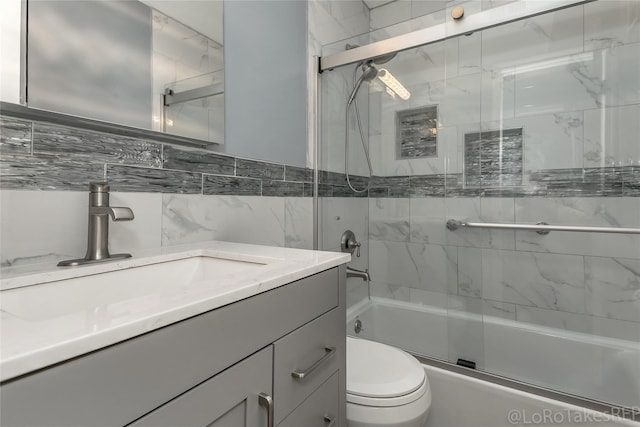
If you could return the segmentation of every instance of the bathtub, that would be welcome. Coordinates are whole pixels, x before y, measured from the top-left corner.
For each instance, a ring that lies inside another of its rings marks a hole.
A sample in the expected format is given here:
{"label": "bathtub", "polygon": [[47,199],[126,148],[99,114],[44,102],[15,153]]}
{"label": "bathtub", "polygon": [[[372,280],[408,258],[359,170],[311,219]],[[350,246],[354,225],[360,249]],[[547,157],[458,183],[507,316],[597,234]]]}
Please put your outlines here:
{"label": "bathtub", "polygon": [[[550,328],[496,317],[373,297],[348,308],[347,334],[381,342],[401,348],[413,353],[447,361],[463,359],[475,362],[480,370],[530,384],[603,402],[611,402],[632,408],[640,408],[640,343]],[[356,320],[361,326],[361,332],[355,333]]]}

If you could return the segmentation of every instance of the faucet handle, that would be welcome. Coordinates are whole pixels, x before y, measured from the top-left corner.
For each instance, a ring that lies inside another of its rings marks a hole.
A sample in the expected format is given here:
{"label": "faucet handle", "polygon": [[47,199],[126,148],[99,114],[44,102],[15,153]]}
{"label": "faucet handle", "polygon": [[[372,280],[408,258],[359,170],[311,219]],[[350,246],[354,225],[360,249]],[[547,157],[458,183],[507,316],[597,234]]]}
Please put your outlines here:
{"label": "faucet handle", "polygon": [[357,249],[356,250],[356,257],[360,257],[360,251],[361,243],[358,242],[354,240],[350,240],[348,243],[349,247]]}
{"label": "faucet handle", "polygon": [[111,207],[111,216],[113,221],[130,221],[134,219],[134,214],[131,208],[125,207]]}
{"label": "faucet handle", "polygon": [[351,230],[346,230],[343,234],[341,240],[341,248],[342,252],[347,252],[353,254],[356,250],[356,256],[360,258],[360,251],[361,243],[357,242],[355,235]]}

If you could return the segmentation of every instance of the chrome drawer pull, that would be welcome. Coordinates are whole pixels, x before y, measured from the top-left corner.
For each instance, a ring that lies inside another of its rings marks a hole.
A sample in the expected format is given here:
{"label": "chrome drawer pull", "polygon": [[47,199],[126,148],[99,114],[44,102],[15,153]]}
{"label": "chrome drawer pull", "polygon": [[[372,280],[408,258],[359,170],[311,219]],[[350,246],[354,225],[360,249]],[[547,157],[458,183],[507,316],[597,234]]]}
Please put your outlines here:
{"label": "chrome drawer pull", "polygon": [[301,372],[302,371],[294,371],[291,373],[292,377],[298,380],[303,380],[308,376],[315,370],[329,359],[334,355],[336,351],[336,347],[325,347],[325,354],[317,361],[310,367],[306,370]]}
{"label": "chrome drawer pull", "polygon": [[274,411],[273,398],[265,393],[260,393],[258,396],[259,401],[259,405],[267,409],[267,427],[274,427]]}
{"label": "chrome drawer pull", "polygon": [[324,422],[326,423],[326,427],[333,427],[336,422],[336,418],[334,417],[335,418],[330,417],[332,416],[326,415],[324,417]]}

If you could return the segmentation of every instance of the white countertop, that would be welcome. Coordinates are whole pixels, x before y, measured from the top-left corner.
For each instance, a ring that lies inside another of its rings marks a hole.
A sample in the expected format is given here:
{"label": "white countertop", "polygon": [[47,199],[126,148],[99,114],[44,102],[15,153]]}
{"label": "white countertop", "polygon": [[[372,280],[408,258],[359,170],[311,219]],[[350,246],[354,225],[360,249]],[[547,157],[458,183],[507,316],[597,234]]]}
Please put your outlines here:
{"label": "white countertop", "polygon": [[[350,261],[349,254],[211,241],[202,243],[164,248],[135,253],[130,259],[77,267],[57,267],[50,265],[36,265],[0,269],[0,380],[6,380],[113,344],[300,279]],[[127,283],[116,283],[113,287],[96,285],[96,278],[110,278],[102,273],[123,271],[188,257],[215,257],[256,263],[257,267],[225,273],[213,280],[191,280],[187,285],[154,287],[152,282],[136,287],[136,292],[128,292]],[[93,281],[91,287],[81,284],[87,278]]]}

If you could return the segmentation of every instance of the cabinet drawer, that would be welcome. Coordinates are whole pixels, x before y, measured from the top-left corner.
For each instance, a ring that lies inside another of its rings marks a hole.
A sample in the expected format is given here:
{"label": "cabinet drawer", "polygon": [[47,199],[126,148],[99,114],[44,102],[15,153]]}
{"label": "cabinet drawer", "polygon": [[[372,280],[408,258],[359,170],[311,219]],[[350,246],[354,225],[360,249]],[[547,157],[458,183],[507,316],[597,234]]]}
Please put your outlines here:
{"label": "cabinet drawer", "polygon": [[[274,352],[274,385],[275,419],[276,424],[280,422],[333,374],[339,369],[344,369],[346,341],[344,333],[345,316],[344,311],[339,307],[311,322],[279,340],[275,343]],[[297,379],[293,373],[299,374]]]}
{"label": "cabinet drawer", "polygon": [[298,427],[302,426],[309,427],[337,427],[341,424],[338,419],[339,415],[340,396],[339,377],[339,373],[336,372],[323,384],[314,392],[297,408],[288,416],[282,422],[278,427]]}

